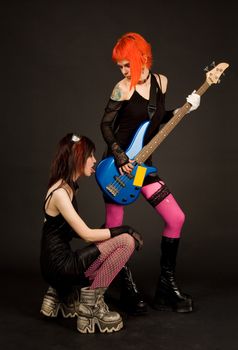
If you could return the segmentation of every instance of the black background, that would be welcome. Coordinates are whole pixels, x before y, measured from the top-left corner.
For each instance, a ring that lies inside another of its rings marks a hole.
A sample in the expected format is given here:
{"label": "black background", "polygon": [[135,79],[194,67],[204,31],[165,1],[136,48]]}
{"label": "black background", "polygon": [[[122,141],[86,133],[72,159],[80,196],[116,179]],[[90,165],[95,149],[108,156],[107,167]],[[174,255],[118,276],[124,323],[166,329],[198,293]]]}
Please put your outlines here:
{"label": "black background", "polygon": [[[237,286],[237,135],[237,22],[236,15],[238,8],[229,1],[222,3],[204,1],[194,2],[184,0],[176,2],[148,0],[143,3],[122,0],[118,2],[84,1],[1,1],[1,110],[1,216],[1,240],[0,263],[2,276],[19,276],[23,273],[36,276],[43,294],[43,283],[39,271],[39,249],[42,220],[42,205],[47,183],[50,162],[59,139],[69,131],[87,135],[95,141],[97,148],[96,156],[99,160],[105,146],[99,128],[101,118],[112,89],[121,76],[119,71],[111,59],[111,51],[117,39],[126,32],[133,31],[142,34],[152,45],[154,61],[152,71],[168,76],[167,109],[182,106],[187,95],[202,85],[206,77],[203,68],[213,62],[226,62],[230,64],[220,84],[212,85],[201,100],[201,107],[182,121],[156,152],[154,156],[160,175],[166,182],[186,214],[187,219],[183,231],[178,263],[179,273],[184,283],[209,285],[215,294],[217,285]],[[137,228],[144,236],[144,250],[132,257],[134,273],[145,294],[151,295],[159,271],[160,239],[163,225],[161,220],[141,197],[137,202],[126,208],[125,222]],[[94,178],[81,180],[79,196],[80,215],[90,227],[100,227],[104,220],[104,209],[101,193]]]}

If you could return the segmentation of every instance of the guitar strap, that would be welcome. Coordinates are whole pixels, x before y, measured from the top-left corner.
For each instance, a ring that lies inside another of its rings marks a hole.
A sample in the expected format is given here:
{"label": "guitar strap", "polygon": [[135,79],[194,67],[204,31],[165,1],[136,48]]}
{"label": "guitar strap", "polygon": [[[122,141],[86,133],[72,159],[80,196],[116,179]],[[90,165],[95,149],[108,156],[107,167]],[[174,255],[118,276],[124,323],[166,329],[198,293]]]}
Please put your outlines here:
{"label": "guitar strap", "polygon": [[156,102],[157,98],[156,99],[158,90],[157,81],[153,73],[151,73],[151,84],[149,100],[147,110],[148,108],[148,112],[150,119],[151,120],[156,110],[157,104]]}

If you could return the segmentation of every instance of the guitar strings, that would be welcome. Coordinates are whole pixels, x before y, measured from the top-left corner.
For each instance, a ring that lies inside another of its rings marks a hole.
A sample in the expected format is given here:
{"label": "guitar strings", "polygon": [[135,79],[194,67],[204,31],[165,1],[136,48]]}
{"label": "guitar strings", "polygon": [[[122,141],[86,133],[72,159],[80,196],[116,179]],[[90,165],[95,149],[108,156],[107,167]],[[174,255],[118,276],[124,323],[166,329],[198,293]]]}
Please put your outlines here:
{"label": "guitar strings", "polygon": [[[122,174],[124,175],[119,175],[118,177],[125,185],[125,186],[125,188],[129,181],[130,182],[133,178],[134,180],[134,176],[131,178],[128,177],[128,174]],[[118,192],[119,193],[124,187],[124,186],[123,186],[116,180],[109,185],[112,185]],[[131,164],[136,164],[136,161],[133,163]]]}

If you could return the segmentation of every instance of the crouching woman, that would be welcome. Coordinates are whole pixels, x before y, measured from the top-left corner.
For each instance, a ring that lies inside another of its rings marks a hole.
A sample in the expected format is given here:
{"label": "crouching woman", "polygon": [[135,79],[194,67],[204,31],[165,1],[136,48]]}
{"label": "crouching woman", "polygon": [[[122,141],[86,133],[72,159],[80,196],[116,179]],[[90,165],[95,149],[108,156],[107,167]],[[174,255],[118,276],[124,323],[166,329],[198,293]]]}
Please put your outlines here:
{"label": "crouching woman", "polygon": [[[140,248],[143,244],[141,236],[132,228],[126,225],[117,227],[100,229],[93,229],[88,226],[79,215],[77,210],[76,193],[78,188],[77,183],[80,177],[85,176],[90,177],[94,172],[94,167],[96,160],[94,156],[95,147],[92,141],[87,137],[69,133],[60,140],[57,151],[51,165],[49,182],[44,204],[44,222],[42,232],[40,262],[42,275],[45,281],[51,285],[42,305],[41,312],[47,316],[57,316],[59,309],[65,317],[77,315],[77,330],[82,333],[95,333],[95,324],[101,332],[108,332],[119,331],[123,326],[123,322],[119,313],[110,311],[104,300],[104,293],[112,281],[131,256],[135,248]],[[82,248],[73,251],[70,243],[73,237],[82,238],[87,244]],[[77,297],[75,291],[80,288],[80,297],[77,303]],[[53,302],[54,311],[51,310]]]}

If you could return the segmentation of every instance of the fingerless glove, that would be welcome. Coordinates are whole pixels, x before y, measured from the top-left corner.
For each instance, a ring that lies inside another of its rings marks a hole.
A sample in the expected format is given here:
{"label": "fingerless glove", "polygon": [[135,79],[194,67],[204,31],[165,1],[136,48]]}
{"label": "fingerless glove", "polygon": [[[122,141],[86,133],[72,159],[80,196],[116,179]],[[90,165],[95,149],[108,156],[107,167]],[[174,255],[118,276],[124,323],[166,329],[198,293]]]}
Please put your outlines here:
{"label": "fingerless glove", "polygon": [[127,225],[123,225],[117,227],[109,228],[111,235],[112,238],[124,233],[130,234],[135,240],[136,246],[136,250],[140,250],[142,248],[143,244],[143,240],[141,234],[137,232],[131,227]]}

